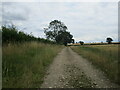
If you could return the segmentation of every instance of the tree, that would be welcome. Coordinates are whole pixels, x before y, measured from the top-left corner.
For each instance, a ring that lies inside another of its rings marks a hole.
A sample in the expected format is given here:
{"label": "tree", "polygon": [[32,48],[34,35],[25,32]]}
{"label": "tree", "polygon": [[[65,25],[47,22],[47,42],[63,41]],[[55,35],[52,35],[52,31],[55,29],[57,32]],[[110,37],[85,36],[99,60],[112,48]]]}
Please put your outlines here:
{"label": "tree", "polygon": [[70,34],[71,33],[66,31],[67,29],[67,27],[63,22],[56,20],[53,21],[52,20],[49,24],[48,28],[44,28],[45,31],[44,32],[46,35],[47,39],[55,41],[60,44],[68,45],[66,44],[69,43],[73,42],[73,38],[72,40],[73,36]]}
{"label": "tree", "polygon": [[14,25],[8,25],[10,26],[3,25],[1,29],[2,29],[0,32],[1,34],[2,32],[2,44],[6,44],[7,45],[10,43],[18,43],[28,42],[31,41],[29,42],[34,41],[45,43],[54,44],[56,43],[47,39],[39,38],[38,38],[32,35],[32,33],[28,34],[23,32],[24,31],[18,31],[17,27]]}
{"label": "tree", "polygon": [[49,24],[48,28],[44,28],[45,31],[44,32],[46,35],[47,39],[54,40],[55,40],[56,36],[57,36],[59,31],[66,31],[67,30],[67,26],[65,26],[63,22],[56,20],[52,21],[49,23]]}
{"label": "tree", "polygon": [[75,42],[75,40],[73,38],[72,41],[73,45]]}
{"label": "tree", "polygon": [[108,41],[108,44],[112,44],[110,43],[114,40],[112,38],[108,37],[106,40],[107,43]]}
{"label": "tree", "polygon": [[58,34],[55,39],[57,43],[62,44],[64,44],[66,47],[67,43],[71,43],[73,39],[72,38],[73,36],[69,33],[71,32],[63,31],[59,31]]}
{"label": "tree", "polygon": [[79,42],[82,46],[84,43],[83,41],[79,41]]}

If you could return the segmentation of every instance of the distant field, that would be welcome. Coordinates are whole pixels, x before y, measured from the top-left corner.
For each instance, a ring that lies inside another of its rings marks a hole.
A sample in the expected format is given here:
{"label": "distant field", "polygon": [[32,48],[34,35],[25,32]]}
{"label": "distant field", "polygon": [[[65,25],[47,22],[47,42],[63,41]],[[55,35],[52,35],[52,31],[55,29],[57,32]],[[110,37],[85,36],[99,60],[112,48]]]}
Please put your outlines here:
{"label": "distant field", "polygon": [[120,78],[119,80],[120,73],[117,71],[119,70],[118,67],[119,66],[118,63],[119,65],[118,60],[118,46],[120,45],[115,44],[117,45],[91,45],[71,46],[72,49],[79,54],[86,58],[90,61],[97,67],[101,69],[101,70],[105,72],[105,73],[109,78],[111,81],[115,82],[120,84]]}
{"label": "distant field", "polygon": [[[84,43],[84,45],[108,45],[108,43],[106,42],[102,43]],[[74,43],[69,43],[68,46],[77,46],[82,45],[80,43],[76,43],[72,44]],[[114,44],[120,44],[120,42],[112,42],[111,45]]]}
{"label": "distant field", "polygon": [[39,88],[41,83],[43,82],[43,78],[45,74],[46,70],[46,69],[52,61],[53,59],[62,48],[62,46],[58,45],[42,44],[44,43],[31,42],[31,43],[18,44],[20,45],[13,44],[8,46],[3,46],[2,67],[2,77],[3,75],[2,81],[3,79],[2,84],[3,88]]}

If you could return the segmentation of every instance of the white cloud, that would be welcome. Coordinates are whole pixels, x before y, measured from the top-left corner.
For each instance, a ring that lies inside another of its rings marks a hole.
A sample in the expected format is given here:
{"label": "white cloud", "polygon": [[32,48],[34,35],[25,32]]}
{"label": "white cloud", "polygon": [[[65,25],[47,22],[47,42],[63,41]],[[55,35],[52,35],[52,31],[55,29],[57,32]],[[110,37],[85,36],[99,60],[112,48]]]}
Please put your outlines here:
{"label": "white cloud", "polygon": [[2,0],[2,2],[118,2],[120,0],[25,0],[27,1],[21,0]]}
{"label": "white cloud", "polygon": [[[36,36],[44,37],[43,28],[47,26],[51,20],[57,19],[63,21],[67,26],[69,30],[73,35],[76,41],[82,40],[87,42],[92,41],[104,41],[106,37],[110,36],[114,38],[114,40],[117,40],[118,20],[118,13],[117,8],[118,10],[117,3],[100,2],[92,3],[94,2],[87,3],[89,2],[81,2],[77,3],[75,2],[67,3],[69,2],[63,3],[64,2],[59,3],[55,2],[47,2],[40,3],[42,2],[37,3],[33,2],[27,3],[21,2],[23,3],[3,3],[3,5],[5,10],[6,11],[2,13],[5,14],[4,21],[11,21],[21,29],[23,28],[27,28],[23,31],[30,33],[31,31]],[[9,15],[8,13],[9,11]]]}

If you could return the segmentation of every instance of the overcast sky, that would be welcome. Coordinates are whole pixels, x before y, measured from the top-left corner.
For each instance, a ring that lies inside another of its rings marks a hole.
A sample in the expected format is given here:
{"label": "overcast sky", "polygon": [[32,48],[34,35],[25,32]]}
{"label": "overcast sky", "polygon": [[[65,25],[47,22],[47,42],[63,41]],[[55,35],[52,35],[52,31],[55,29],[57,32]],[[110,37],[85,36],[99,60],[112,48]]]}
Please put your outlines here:
{"label": "overcast sky", "polygon": [[74,36],[75,41],[79,41],[81,40],[85,42],[101,42],[101,41],[105,42],[107,37],[112,37],[114,41],[117,41],[118,39],[118,3],[116,2],[5,2],[3,3],[2,4],[2,10],[3,8],[2,15],[2,23],[5,24],[12,23],[16,25],[19,29],[27,33],[31,33],[32,32],[34,36],[39,37],[45,38],[45,34],[44,33],[43,28],[48,26],[50,21],[57,19],[58,20],[62,21],[68,27],[68,31]]}

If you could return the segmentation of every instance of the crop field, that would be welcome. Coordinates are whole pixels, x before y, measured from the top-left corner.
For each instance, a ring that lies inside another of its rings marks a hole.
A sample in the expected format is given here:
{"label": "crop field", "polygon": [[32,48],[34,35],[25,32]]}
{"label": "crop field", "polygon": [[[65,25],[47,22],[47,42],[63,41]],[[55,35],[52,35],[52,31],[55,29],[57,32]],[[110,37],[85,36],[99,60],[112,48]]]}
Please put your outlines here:
{"label": "crop field", "polygon": [[43,78],[45,74],[46,70],[49,65],[53,60],[53,59],[62,48],[62,46],[58,45],[45,44],[41,43],[33,42],[26,43],[22,44],[12,44],[7,46],[3,46],[2,59],[2,84],[3,88],[35,88],[39,88],[41,83],[43,82]]}
{"label": "crop field", "polygon": [[119,83],[120,85],[120,81],[119,77],[120,75],[119,71],[120,67],[119,69],[118,56],[118,52],[119,48],[118,50],[119,45],[115,44],[117,45],[113,45],[112,44],[108,45],[87,45],[75,46],[71,46],[72,49],[79,54],[90,61],[92,63],[98,68],[102,70],[110,80],[116,83]]}

